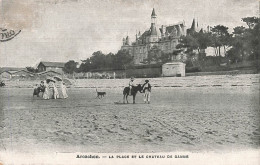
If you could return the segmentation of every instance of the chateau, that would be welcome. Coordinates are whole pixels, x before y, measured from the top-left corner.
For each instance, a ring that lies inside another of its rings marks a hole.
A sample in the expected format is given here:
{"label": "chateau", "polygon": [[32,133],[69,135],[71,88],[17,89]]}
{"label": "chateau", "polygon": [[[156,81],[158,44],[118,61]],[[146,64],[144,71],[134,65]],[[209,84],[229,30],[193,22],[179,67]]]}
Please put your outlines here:
{"label": "chateau", "polygon": [[190,29],[186,30],[185,22],[183,21],[179,23],[172,25],[167,25],[169,26],[162,25],[159,29],[156,23],[156,18],[157,16],[154,9],[153,10],[151,16],[151,25],[150,29],[141,34],[139,30],[139,34],[136,34],[136,38],[134,42],[130,43],[129,35],[125,38],[123,38],[123,45],[121,46],[121,50],[128,50],[130,54],[134,59],[134,63],[137,64],[141,63],[148,57],[148,53],[150,49],[154,46],[156,46],[164,52],[166,53],[170,53],[176,50],[176,46],[178,45],[180,37],[184,35],[184,37],[187,33],[192,33],[193,31],[197,31],[198,27],[198,22],[196,26],[195,20],[194,18],[192,25]]}

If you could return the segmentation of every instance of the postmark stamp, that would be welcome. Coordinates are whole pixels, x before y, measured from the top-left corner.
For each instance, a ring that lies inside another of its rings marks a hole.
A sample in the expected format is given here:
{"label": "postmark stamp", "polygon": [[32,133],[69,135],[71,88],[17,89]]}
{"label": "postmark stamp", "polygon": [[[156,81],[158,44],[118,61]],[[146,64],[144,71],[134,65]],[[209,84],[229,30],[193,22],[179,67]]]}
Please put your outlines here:
{"label": "postmark stamp", "polygon": [[21,31],[22,30],[16,30],[18,31],[6,29],[2,28],[0,28],[0,42],[5,42],[10,40],[17,36]]}

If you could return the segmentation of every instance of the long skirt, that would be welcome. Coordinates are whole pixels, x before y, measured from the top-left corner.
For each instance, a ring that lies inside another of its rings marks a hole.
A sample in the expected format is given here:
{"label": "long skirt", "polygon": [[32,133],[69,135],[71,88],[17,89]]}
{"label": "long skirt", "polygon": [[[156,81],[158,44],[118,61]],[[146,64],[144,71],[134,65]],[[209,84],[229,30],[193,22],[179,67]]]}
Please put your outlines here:
{"label": "long skirt", "polygon": [[45,90],[43,94],[43,99],[50,99],[49,94],[49,89],[45,88]]}
{"label": "long skirt", "polygon": [[62,92],[63,98],[68,98],[67,92],[66,89],[62,89]]}
{"label": "long skirt", "polygon": [[59,98],[59,94],[57,89],[54,89],[53,92],[54,99],[58,99]]}

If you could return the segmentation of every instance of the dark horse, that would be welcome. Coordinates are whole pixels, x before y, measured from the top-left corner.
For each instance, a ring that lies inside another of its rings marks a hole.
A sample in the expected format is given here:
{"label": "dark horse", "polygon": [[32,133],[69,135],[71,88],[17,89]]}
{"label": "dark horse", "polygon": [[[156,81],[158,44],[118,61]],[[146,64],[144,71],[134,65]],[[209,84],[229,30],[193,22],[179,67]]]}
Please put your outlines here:
{"label": "dark horse", "polygon": [[[135,104],[135,97],[138,91],[141,93],[142,93],[142,88],[141,84],[136,85],[138,86],[133,86],[132,89],[132,93],[131,93],[133,97],[133,104]],[[124,94],[123,99],[123,103],[125,103],[125,99],[126,100],[128,104],[128,100],[127,97],[129,96],[130,92],[130,88],[129,87],[125,87],[123,91],[123,96]]]}

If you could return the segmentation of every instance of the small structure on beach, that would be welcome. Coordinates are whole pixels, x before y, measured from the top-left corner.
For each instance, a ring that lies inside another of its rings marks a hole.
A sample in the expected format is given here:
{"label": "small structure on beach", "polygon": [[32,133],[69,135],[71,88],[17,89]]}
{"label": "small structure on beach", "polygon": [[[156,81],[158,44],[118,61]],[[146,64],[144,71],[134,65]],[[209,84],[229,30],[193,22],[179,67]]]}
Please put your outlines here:
{"label": "small structure on beach", "polygon": [[65,63],[59,62],[40,62],[37,67],[38,71],[38,72],[53,71],[61,73],[63,73],[63,69],[65,65]]}
{"label": "small structure on beach", "polygon": [[171,63],[166,63],[162,65],[162,76],[165,77],[176,77],[174,76],[180,77],[184,77],[185,75],[185,65],[187,64],[180,62],[169,62]]}

